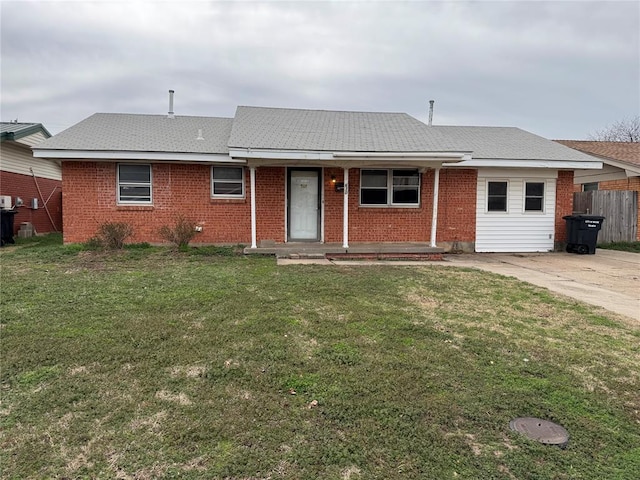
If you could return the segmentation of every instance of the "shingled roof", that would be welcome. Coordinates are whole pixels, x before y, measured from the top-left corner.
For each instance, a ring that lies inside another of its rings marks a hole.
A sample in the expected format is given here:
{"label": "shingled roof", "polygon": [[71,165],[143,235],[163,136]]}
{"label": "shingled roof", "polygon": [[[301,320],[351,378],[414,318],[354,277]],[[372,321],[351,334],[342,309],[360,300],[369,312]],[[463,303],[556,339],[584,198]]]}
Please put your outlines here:
{"label": "shingled roof", "polygon": [[0,139],[3,141],[14,141],[29,135],[40,132],[46,137],[51,137],[51,135],[45,127],[40,123],[29,123],[7,122],[0,122]]}
{"label": "shingled roof", "polygon": [[224,154],[228,153],[227,144],[233,119],[229,118],[189,116],[177,116],[170,118],[164,115],[123,114],[115,113],[97,113],[38,145],[38,149],[57,150],[110,151],[166,152],[179,153],[205,153]]}
{"label": "shingled roof", "polygon": [[556,142],[571,148],[590,154],[635,165],[640,166],[640,142],[613,142],[591,141],[565,140],[554,140]]}
{"label": "shingled roof", "polygon": [[294,109],[239,106],[236,111],[228,147],[279,150],[344,151],[357,152],[460,152],[459,147],[444,135],[405,113],[360,112]]}
{"label": "shingled roof", "polygon": [[428,126],[406,113],[332,111],[239,106],[234,118],[154,115],[97,113],[38,145],[35,150],[52,151],[123,152],[160,152],[192,154],[228,154],[230,149],[242,149],[313,152],[402,153],[471,153],[472,159],[597,162],[596,158],[514,127],[488,127]]}

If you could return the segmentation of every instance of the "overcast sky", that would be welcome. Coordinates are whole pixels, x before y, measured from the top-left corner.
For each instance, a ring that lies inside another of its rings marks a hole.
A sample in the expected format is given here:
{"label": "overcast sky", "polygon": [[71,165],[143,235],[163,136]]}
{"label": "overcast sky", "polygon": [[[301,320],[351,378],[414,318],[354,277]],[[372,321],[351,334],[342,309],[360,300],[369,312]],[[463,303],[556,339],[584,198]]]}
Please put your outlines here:
{"label": "overcast sky", "polygon": [[1,121],[40,122],[54,134],[97,112],[151,113],[164,114],[168,109],[168,89],[176,90],[174,111],[179,115],[233,116],[237,105],[344,110],[405,112],[427,122],[430,98],[435,100],[434,124],[516,126],[549,138],[580,139],[616,121],[640,114],[640,1],[470,2],[369,2],[319,1],[315,2],[97,1],[1,1]]}

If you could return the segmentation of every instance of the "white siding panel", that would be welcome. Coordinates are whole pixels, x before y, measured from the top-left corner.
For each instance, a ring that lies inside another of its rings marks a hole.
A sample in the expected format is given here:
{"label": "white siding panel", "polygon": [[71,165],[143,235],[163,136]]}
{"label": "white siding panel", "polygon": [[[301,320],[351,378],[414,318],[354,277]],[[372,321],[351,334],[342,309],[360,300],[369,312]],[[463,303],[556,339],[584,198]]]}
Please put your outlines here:
{"label": "white siding panel", "polygon": [[39,132],[23,137],[17,140],[17,142],[31,147],[43,141],[47,138],[42,132]]}
{"label": "white siding panel", "polygon": [[31,167],[36,176],[46,178],[57,180],[61,180],[61,167],[55,161],[33,157],[31,149],[26,147],[22,147],[5,142],[0,146],[0,168],[4,171],[26,175],[31,175]]}
{"label": "white siding panel", "polygon": [[[541,252],[553,250],[554,246],[556,184],[557,171],[480,169],[478,174],[476,223],[476,252]],[[507,212],[487,212],[487,181],[508,181],[507,202]],[[524,212],[524,186],[527,181],[544,181],[545,185],[544,212]]]}

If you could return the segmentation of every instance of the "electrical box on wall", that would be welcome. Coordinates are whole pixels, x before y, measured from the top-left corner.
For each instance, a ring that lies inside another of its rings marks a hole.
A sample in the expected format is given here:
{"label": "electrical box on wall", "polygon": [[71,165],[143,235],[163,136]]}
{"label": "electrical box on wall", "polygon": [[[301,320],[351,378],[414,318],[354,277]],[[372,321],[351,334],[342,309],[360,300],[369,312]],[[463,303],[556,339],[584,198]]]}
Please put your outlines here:
{"label": "electrical box on wall", "polygon": [[1,196],[0,197],[0,209],[9,210],[12,208],[12,197],[10,196],[3,195]]}
{"label": "electrical box on wall", "polygon": [[31,206],[30,208],[35,210],[38,209],[38,200],[37,198],[33,198],[31,201]]}

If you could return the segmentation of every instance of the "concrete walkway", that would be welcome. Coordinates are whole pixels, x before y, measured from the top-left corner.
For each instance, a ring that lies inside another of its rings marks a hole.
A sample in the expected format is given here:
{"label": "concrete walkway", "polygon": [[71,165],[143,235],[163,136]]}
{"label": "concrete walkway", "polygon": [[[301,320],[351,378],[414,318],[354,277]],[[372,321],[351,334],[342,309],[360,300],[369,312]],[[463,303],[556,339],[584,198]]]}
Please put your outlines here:
{"label": "concrete walkway", "polygon": [[305,260],[278,260],[278,264],[308,263],[346,265],[373,265],[377,264],[404,265],[438,265],[475,268],[515,278],[611,311],[629,317],[640,325],[640,254],[599,249],[595,255],[580,255],[565,253],[500,254],[477,254],[445,255],[445,261],[422,262],[406,261],[372,261],[330,261],[325,259]]}

